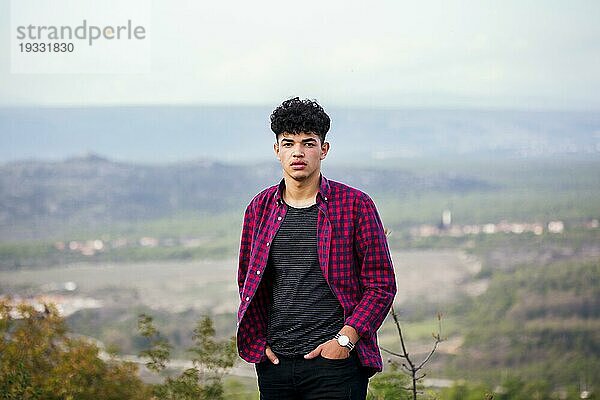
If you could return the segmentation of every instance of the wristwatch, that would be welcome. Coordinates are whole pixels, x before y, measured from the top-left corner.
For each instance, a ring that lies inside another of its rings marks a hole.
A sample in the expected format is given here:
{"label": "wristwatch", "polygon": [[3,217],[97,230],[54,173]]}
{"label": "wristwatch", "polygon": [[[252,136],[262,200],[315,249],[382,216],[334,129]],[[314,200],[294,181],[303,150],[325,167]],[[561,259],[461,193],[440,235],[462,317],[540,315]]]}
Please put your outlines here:
{"label": "wristwatch", "polygon": [[340,333],[337,333],[334,338],[340,346],[345,347],[350,351],[354,350],[355,344],[350,341],[349,337]]}

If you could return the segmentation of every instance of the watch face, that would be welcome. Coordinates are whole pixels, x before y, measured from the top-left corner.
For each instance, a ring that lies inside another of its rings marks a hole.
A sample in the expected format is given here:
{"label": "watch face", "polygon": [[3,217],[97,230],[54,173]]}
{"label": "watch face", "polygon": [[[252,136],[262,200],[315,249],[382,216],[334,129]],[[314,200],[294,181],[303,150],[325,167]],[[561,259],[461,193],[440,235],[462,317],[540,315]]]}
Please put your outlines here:
{"label": "watch face", "polygon": [[340,345],[343,346],[347,346],[350,341],[348,336],[342,335],[341,335],[337,340]]}

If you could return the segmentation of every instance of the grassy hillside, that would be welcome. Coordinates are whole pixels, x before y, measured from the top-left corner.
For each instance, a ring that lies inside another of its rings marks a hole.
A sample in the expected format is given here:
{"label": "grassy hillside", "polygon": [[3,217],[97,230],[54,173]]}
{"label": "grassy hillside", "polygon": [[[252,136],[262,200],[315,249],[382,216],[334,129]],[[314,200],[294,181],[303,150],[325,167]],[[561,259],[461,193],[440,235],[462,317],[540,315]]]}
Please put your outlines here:
{"label": "grassy hillside", "polygon": [[487,380],[497,382],[506,375],[517,375],[527,379],[551,382],[557,386],[565,385],[592,384],[600,382],[600,260],[588,262],[562,262],[545,266],[522,268],[512,273],[494,275],[488,290],[474,301],[474,306],[469,315],[463,351],[456,361],[451,373],[455,377]]}
{"label": "grassy hillside", "polygon": [[[568,159],[524,160],[520,159],[489,162],[474,160],[417,160],[379,164],[370,168],[326,167],[327,177],[348,182],[367,191],[376,201],[385,225],[394,232],[390,239],[391,247],[398,248],[458,247],[473,238],[432,238],[416,241],[408,234],[410,228],[420,224],[438,224],[443,209],[451,210],[454,224],[472,224],[495,223],[502,221],[546,223],[555,219],[564,220],[567,230],[589,219],[600,217],[600,161]],[[120,262],[174,259],[220,259],[236,256],[243,207],[261,185],[257,183],[258,176],[265,178],[258,169],[248,175],[248,182],[237,189],[235,202],[226,202],[211,210],[199,209],[205,200],[219,198],[219,193],[212,190],[212,185],[227,185],[217,173],[196,171],[196,197],[187,195],[190,185],[177,185],[180,169],[166,166],[162,174],[170,176],[155,184],[151,174],[142,174],[145,168],[88,160],[115,168],[124,168],[135,176],[143,175],[142,184],[133,185],[130,191],[151,187],[163,197],[172,189],[185,201],[162,208],[159,203],[144,204],[148,212],[143,216],[126,212],[128,216],[101,223],[90,217],[71,224],[70,208],[63,210],[65,218],[54,224],[45,224],[42,219],[22,224],[4,223],[5,236],[0,239],[0,269],[8,269],[23,266],[43,266],[81,262]],[[85,256],[76,251],[57,251],[55,242],[85,241],[98,239],[105,240],[103,250]],[[104,205],[105,211],[122,210],[132,200],[146,201],[142,191],[133,196],[111,198],[114,206],[107,206],[101,196],[94,199]],[[92,212],[94,208],[84,201],[66,202],[84,213]],[[159,239],[157,246],[142,246],[138,243],[143,236]],[[24,231],[34,232],[39,241],[19,240]],[[210,185],[198,185],[200,177],[210,176],[215,182]],[[109,242],[127,240],[127,246],[112,246]],[[232,171],[218,171],[231,180]],[[103,193],[101,186],[86,193]],[[63,185],[70,181],[54,177]],[[41,234],[46,231],[52,231],[48,237]],[[8,173],[18,183],[17,175]],[[473,182],[466,189],[465,181]],[[32,185],[40,185],[38,178]],[[114,186],[114,190],[128,184]],[[85,179],[85,185],[92,185]]]}

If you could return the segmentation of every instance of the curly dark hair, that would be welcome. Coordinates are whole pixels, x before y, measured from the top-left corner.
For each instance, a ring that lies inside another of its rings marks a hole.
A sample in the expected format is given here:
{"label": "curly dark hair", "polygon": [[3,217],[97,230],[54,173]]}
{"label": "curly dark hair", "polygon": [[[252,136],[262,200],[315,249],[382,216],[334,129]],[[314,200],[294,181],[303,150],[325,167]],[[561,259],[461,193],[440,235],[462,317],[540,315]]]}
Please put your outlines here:
{"label": "curly dark hair", "polygon": [[285,101],[273,111],[270,117],[272,131],[274,132],[277,139],[280,134],[285,132],[295,134],[303,132],[316,134],[321,138],[321,143],[325,143],[325,137],[330,127],[330,119],[321,106],[316,101],[307,99],[300,100],[298,96]]}

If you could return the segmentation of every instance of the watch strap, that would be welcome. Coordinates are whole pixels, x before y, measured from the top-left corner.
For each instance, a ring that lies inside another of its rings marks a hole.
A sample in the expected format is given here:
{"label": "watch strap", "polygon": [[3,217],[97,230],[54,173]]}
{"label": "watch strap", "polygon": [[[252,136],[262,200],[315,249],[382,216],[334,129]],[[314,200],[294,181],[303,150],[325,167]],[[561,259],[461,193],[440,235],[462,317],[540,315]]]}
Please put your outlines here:
{"label": "watch strap", "polygon": [[[347,344],[343,346],[349,349],[349,351],[351,351],[355,348],[355,344],[351,341],[349,340]],[[344,336],[340,333],[337,333],[334,337],[335,340],[338,341],[338,345],[339,343],[338,339],[342,336]]]}

